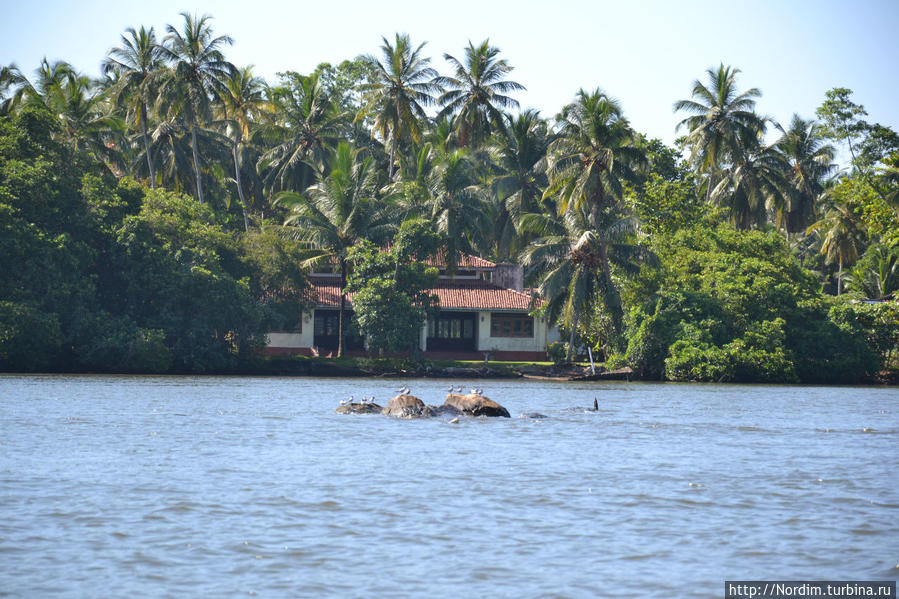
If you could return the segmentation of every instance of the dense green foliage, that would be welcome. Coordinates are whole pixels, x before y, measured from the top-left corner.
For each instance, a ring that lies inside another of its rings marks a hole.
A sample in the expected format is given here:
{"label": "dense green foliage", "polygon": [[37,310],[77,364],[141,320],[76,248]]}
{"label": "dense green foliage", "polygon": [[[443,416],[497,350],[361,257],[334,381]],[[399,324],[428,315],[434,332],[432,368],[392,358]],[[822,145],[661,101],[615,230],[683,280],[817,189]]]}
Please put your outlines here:
{"label": "dense green foliage", "polygon": [[437,249],[438,237],[430,229],[428,221],[411,220],[404,222],[393,244],[388,251],[382,251],[372,243],[365,241],[349,250],[348,259],[354,267],[347,283],[347,290],[354,293],[353,308],[360,332],[366,337],[368,348],[379,353],[408,351],[414,356],[417,352],[422,322],[436,310],[436,302],[429,292],[438,279],[438,270],[421,262]]}
{"label": "dense green foliage", "polygon": [[304,284],[296,244],[260,231],[240,237],[224,229],[211,207],[176,193],[143,188],[127,178],[117,183],[87,156],[55,142],[50,134],[57,129],[51,114],[37,107],[20,111],[12,121],[0,118],[0,166],[0,242],[5,261],[0,280],[0,361],[4,369],[27,370],[45,369],[156,372],[171,370],[201,372],[231,370],[252,359],[267,331],[283,327],[287,319],[296,317]]}
{"label": "dense green foliage", "polygon": [[[268,331],[293,329],[305,296],[305,273],[325,267],[341,274],[338,356],[347,330],[362,331],[372,352],[413,351],[422,319],[434,306],[425,291],[435,276],[420,260],[440,251],[452,276],[462,252],[523,265],[526,282],[545,299],[541,311],[567,338],[551,350],[555,359],[571,359],[587,351],[653,379],[717,381],[855,382],[897,366],[896,290],[899,286],[899,134],[873,121],[845,87],[828,91],[814,120],[795,116],[783,126],[757,111],[761,89],[741,89],[738,69],[724,64],[709,69],[674,106],[684,135],[674,149],[635,131],[620,104],[601,88],[581,89],[552,119],[519,107],[512,65],[494,45],[469,41],[463,53],[444,54],[453,71],[442,75],[432,66],[426,45],[401,33],[384,38],[378,54],[320,66],[308,75],[287,70],[272,85],[227,61],[231,37],[215,34],[211,17],[186,14],[162,35],[144,27],[129,28],[103,61],[103,79],[92,80],[64,62],[43,61],[32,80],[11,64],[0,71],[0,370],[229,371],[254,362]],[[852,158],[849,170],[839,171],[834,156],[844,147]],[[347,291],[354,293],[355,321],[348,321]]]}
{"label": "dense green foliage", "polygon": [[631,313],[633,330],[626,357],[644,376],[674,380],[797,382],[854,382],[877,368],[869,349],[828,319],[826,301],[817,293],[817,281],[790,253],[783,238],[774,233],[750,232],[742,233],[723,226],[713,229],[697,227],[656,239],[654,246],[662,261],[662,268],[643,273],[634,283],[634,294],[645,299]]}

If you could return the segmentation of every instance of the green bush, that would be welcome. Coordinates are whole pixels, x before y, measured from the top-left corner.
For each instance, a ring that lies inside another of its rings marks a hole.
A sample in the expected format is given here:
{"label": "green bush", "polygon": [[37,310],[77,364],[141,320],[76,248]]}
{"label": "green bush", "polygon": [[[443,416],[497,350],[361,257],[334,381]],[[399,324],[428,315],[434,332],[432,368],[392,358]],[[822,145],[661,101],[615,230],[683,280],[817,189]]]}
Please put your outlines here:
{"label": "green bush", "polygon": [[899,301],[870,303],[848,299],[843,299],[834,304],[829,311],[829,317],[843,331],[851,335],[864,340],[867,347],[877,358],[877,369],[897,368],[899,357]]}
{"label": "green bush", "polygon": [[670,348],[670,357],[665,360],[665,376],[672,380],[714,382],[755,382],[778,383],[794,382],[798,380],[790,353],[784,346],[784,320],[779,318],[772,321],[764,321],[751,325],[744,335],[722,346],[714,344],[710,330],[701,325],[685,324],[678,339]]}
{"label": "green bush", "polygon": [[560,341],[556,341],[547,345],[547,354],[550,361],[557,365],[564,363],[566,360],[568,344]]}

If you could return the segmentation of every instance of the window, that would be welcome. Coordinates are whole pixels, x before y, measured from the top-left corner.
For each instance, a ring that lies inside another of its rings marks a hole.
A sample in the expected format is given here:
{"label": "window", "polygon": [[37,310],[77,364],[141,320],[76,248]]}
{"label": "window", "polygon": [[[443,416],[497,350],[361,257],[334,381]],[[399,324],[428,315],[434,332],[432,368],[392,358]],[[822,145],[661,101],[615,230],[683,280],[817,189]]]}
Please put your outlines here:
{"label": "window", "polygon": [[340,315],[328,312],[316,311],[314,322],[314,336],[334,336],[338,334],[339,322],[339,316]]}
{"label": "window", "polygon": [[513,314],[495,313],[491,315],[491,337],[516,337],[521,338],[534,337],[533,318],[527,315]]}
{"label": "window", "polygon": [[294,333],[301,334],[302,332],[303,318],[301,313],[300,315],[295,321],[291,322],[290,321],[286,322],[284,327],[276,332],[285,333]]}

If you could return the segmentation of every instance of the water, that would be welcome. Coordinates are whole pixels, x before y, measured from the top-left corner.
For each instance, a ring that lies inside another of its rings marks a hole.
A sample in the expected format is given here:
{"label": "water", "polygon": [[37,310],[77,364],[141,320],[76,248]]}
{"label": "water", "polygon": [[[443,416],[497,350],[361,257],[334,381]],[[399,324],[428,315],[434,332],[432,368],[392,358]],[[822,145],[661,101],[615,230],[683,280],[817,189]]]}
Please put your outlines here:
{"label": "water", "polygon": [[[403,382],[427,403],[441,403],[448,381],[424,380],[190,377],[0,376],[0,595],[13,597],[374,596],[409,597],[722,597],[724,579],[895,579],[899,574],[899,389],[502,381],[453,381],[469,387],[477,384],[512,413],[514,418],[402,421],[380,416],[346,416],[333,413],[340,398],[373,394],[382,405]],[[516,419],[517,414],[536,410],[549,416],[544,420]],[[591,405],[597,396],[599,412],[568,408]]]}

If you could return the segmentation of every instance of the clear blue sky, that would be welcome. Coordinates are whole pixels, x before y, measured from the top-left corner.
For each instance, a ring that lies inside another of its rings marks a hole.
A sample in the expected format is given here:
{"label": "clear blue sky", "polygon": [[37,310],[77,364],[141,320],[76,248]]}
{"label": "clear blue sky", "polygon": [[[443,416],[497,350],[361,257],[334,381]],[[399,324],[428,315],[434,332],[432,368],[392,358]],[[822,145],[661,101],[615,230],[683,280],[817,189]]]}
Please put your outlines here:
{"label": "clear blue sky", "polygon": [[830,87],[851,87],[854,101],[867,107],[869,119],[899,129],[899,0],[779,0],[751,2],[566,0],[501,2],[458,0],[451,2],[282,2],[220,0],[203,4],[157,0],[153,2],[43,1],[0,0],[0,64],[14,62],[30,76],[42,57],[67,60],[87,74],[98,75],[101,60],[128,26],[154,26],[161,37],[167,23],[181,25],[180,11],[212,15],[215,33],[230,35],[236,41],[226,54],[236,65],[254,64],[257,73],[273,83],[278,70],[310,71],[321,61],[336,63],[363,53],[376,53],[382,37],[406,31],[415,43],[428,41],[425,50],[439,71],[449,72],[442,56],[445,51],[460,58],[469,39],[478,42],[488,37],[515,68],[511,77],[529,88],[517,96],[523,107],[534,107],[551,117],[581,88],[600,87],[620,100],[635,129],[671,144],[679,117],[671,112],[674,101],[689,97],[692,81],[721,62],[741,68],[740,88],[759,87],[763,93],[758,110],[787,124],[794,111],[809,119]]}

